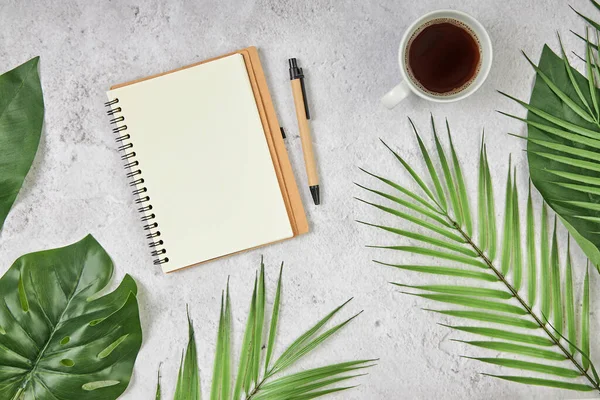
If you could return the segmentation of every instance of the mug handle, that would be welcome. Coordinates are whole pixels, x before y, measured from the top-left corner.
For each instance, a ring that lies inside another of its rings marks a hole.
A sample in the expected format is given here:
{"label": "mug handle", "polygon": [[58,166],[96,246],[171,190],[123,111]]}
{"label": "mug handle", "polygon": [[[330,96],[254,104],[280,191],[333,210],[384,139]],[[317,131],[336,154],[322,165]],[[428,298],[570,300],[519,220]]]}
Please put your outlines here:
{"label": "mug handle", "polygon": [[410,94],[410,89],[408,85],[404,80],[396,86],[386,94],[385,94],[381,100],[382,104],[389,109],[393,108],[397,105],[405,98]]}

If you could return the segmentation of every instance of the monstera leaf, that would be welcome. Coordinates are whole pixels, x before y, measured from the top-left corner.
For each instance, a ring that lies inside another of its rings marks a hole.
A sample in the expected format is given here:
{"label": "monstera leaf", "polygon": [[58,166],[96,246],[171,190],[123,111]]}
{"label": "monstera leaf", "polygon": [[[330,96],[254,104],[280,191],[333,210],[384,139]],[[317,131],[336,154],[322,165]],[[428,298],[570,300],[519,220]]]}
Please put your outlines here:
{"label": "monstera leaf", "polygon": [[39,56],[0,76],[0,218],[0,230],[14,202],[33,161],[40,140],[44,111],[43,96],[37,69]]}
{"label": "monstera leaf", "polygon": [[106,295],[99,293],[110,282],[113,271],[113,265],[108,255],[91,235],[68,247],[27,254],[18,259],[0,280],[0,399],[18,400],[95,399],[116,399],[128,386],[134,363],[141,345],[142,336],[136,294],[137,290],[135,281],[127,275],[116,290]]}

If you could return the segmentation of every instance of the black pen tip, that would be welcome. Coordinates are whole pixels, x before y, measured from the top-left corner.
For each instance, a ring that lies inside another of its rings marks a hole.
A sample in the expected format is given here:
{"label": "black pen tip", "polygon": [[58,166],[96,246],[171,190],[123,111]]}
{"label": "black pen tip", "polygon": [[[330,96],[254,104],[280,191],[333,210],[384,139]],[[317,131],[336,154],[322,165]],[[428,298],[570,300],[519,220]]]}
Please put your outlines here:
{"label": "black pen tip", "polygon": [[310,189],[313,200],[316,206],[320,204],[320,197],[319,186],[317,185],[313,185],[315,186],[310,186]]}

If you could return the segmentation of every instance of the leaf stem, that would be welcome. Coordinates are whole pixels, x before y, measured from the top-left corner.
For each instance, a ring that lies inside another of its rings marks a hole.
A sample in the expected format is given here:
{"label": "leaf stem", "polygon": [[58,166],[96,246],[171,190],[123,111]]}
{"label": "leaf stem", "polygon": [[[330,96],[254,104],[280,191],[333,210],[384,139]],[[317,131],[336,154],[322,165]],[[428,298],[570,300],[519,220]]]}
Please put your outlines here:
{"label": "leaf stem", "polygon": [[20,400],[20,397],[24,390],[24,386],[20,387],[13,397],[12,400]]}
{"label": "leaf stem", "polygon": [[553,342],[575,366],[579,371],[592,385],[594,389],[600,392],[600,386],[588,373],[582,366],[549,330],[541,319],[534,313],[532,309],[520,295],[516,289],[512,286],[501,272],[494,266],[492,262],[474,242],[470,236],[463,231],[459,224],[448,215],[446,215],[449,221],[485,263],[505,285],[520,304],[535,321],[540,326]]}
{"label": "leaf stem", "polygon": [[255,394],[257,394],[260,389],[260,388],[270,376],[269,374],[269,376],[265,376],[260,383],[258,383],[248,395],[245,399],[246,400],[251,400]]}

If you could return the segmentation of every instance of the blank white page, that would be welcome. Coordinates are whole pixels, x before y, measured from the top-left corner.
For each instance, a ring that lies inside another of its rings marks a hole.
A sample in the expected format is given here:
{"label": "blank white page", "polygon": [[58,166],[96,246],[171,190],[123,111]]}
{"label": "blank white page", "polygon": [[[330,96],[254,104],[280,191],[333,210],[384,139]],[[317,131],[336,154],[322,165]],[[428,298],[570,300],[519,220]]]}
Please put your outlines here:
{"label": "blank white page", "polygon": [[131,140],[139,165],[144,183],[137,187],[146,187],[151,206],[161,235],[166,253],[169,261],[161,266],[168,272],[214,258],[291,237],[293,233],[273,164],[243,57],[239,53],[224,58],[109,91],[109,99],[118,98],[122,112]]}

